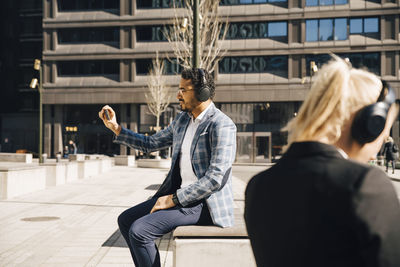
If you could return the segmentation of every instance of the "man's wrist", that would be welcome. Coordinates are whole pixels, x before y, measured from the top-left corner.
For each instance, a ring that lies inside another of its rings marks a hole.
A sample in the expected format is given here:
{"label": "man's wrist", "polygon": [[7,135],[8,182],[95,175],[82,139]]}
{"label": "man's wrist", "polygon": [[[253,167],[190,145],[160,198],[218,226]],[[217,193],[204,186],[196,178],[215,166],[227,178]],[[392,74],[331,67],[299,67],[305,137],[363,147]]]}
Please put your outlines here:
{"label": "man's wrist", "polygon": [[178,206],[180,205],[179,199],[177,197],[176,191],[172,196],[172,200],[175,205]]}
{"label": "man's wrist", "polygon": [[114,135],[118,136],[119,135],[122,129],[122,128],[118,123],[117,126],[115,130],[112,131],[116,134]]}

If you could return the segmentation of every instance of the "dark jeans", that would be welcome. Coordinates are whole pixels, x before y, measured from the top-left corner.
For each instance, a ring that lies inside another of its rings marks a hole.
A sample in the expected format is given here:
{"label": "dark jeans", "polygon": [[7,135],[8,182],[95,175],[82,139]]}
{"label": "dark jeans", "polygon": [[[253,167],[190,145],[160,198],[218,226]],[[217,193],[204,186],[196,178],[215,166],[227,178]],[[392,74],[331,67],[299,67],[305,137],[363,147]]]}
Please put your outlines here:
{"label": "dark jeans", "polygon": [[119,228],[128,245],[134,262],[136,267],[160,267],[160,262],[159,253],[154,241],[156,239],[173,230],[178,226],[189,225],[213,225],[206,203],[204,202],[197,203],[187,207],[174,207],[166,210],[162,210],[149,214],[152,208],[156,202],[158,198],[152,198],[125,211],[118,217]]}

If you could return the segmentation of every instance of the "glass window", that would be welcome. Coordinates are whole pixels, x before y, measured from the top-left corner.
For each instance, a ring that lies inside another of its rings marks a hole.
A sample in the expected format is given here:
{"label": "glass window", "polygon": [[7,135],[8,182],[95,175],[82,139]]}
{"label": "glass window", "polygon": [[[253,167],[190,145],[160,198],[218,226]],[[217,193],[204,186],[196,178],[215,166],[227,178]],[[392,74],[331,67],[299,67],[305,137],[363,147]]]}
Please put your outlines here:
{"label": "glass window", "polygon": [[350,19],[350,33],[354,34],[355,33],[362,33],[363,31],[363,22],[361,18],[356,18],[358,19]]}
{"label": "glass window", "polygon": [[318,20],[306,20],[306,41],[310,42],[314,41],[318,41]]}
{"label": "glass window", "polygon": [[336,5],[340,5],[347,4],[348,2],[348,0],[314,0],[306,0],[306,6],[319,6]]}
{"label": "glass window", "polygon": [[184,6],[184,0],[137,0],[137,8],[167,8],[180,7]]}
{"label": "glass window", "polygon": [[136,29],[136,37],[138,42],[145,41],[167,41],[167,39],[164,34],[168,29],[169,26],[159,25],[154,25],[150,26],[137,26]]}
{"label": "glass window", "polygon": [[338,54],[343,58],[349,58],[350,61],[353,67],[358,68],[365,68],[374,73],[378,75],[380,75],[380,53],[348,53],[344,54]]}
{"label": "glass window", "polygon": [[333,5],[333,0],[319,0],[320,3],[318,4],[321,6],[329,5]]}
{"label": "glass window", "polygon": [[95,75],[115,74],[119,74],[119,61],[113,60],[106,61],[61,61],[57,63],[58,76],[73,76],[90,75],[97,76]]}
{"label": "glass window", "polygon": [[306,6],[318,6],[318,0],[306,0]]}
{"label": "glass window", "polygon": [[119,28],[111,27],[107,28],[67,28],[58,30],[58,41],[60,44],[65,43],[92,43],[115,42],[119,42]]}
{"label": "glass window", "polygon": [[273,3],[287,2],[287,0],[221,0],[219,4],[220,5],[237,5],[254,4]]}
{"label": "glass window", "polygon": [[62,1],[57,1],[58,3],[58,7],[59,11],[63,11],[84,10],[96,10],[109,9],[113,9],[115,10],[120,8],[120,1],[108,0],[94,0],[90,1],[74,0],[64,0]]}
{"label": "glass window", "polygon": [[364,33],[374,33],[379,32],[379,25],[378,18],[365,18],[364,21]]}
{"label": "glass window", "polygon": [[287,22],[269,22],[271,23],[263,22],[248,22],[244,23],[240,22],[238,23],[233,23],[229,24],[229,28],[227,32],[226,39],[247,39],[254,38],[283,37],[287,37]]}
{"label": "glass window", "polygon": [[344,40],[348,39],[347,32],[347,19],[343,18],[337,18],[339,19],[335,19],[335,40]]}
{"label": "glass window", "polygon": [[319,22],[319,40],[322,41],[326,41],[333,40],[333,20],[331,19],[321,19]]}
{"label": "glass window", "polygon": [[277,75],[284,77],[287,77],[287,72],[288,64],[287,66],[288,56],[280,56],[258,57],[224,57],[219,63],[219,69],[220,73],[269,73]]}
{"label": "glass window", "polygon": [[269,37],[280,36],[287,36],[287,22],[271,22],[269,23],[268,24],[268,33]]}

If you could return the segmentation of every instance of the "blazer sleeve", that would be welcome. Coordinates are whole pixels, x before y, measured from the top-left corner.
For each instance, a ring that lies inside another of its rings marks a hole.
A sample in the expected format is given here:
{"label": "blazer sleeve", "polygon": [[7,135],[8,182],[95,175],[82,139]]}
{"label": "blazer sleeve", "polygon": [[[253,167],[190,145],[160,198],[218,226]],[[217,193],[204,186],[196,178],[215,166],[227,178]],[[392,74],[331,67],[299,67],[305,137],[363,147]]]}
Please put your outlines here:
{"label": "blazer sleeve", "polygon": [[371,263],[371,266],[382,266],[391,267],[400,266],[400,209],[399,200],[392,184],[388,177],[379,169],[372,168],[366,174],[362,181],[358,191],[354,196],[354,201],[356,217],[356,230],[359,241],[362,256],[365,257],[365,262]]}
{"label": "blazer sleeve", "polygon": [[119,135],[114,137],[114,143],[125,145],[132,148],[146,152],[150,152],[159,150],[167,148],[171,146],[173,142],[173,129],[176,123],[175,119],[167,128],[160,131],[150,136],[146,136],[142,134],[136,133],[128,129],[122,127],[121,131]]}
{"label": "blazer sleeve", "polygon": [[206,198],[221,188],[224,175],[231,166],[234,161],[236,153],[236,126],[230,119],[227,118],[223,119],[217,119],[211,132],[211,155],[210,164],[204,176],[188,186],[177,190],[177,197],[181,206],[186,206],[196,201]]}

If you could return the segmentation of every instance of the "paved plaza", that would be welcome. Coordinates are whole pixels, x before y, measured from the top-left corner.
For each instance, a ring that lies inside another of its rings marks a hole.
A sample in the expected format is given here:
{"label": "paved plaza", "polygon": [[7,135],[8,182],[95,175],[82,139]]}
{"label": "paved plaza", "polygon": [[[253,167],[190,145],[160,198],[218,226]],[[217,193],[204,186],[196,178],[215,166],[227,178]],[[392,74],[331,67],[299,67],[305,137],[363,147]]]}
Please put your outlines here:
{"label": "paved plaza", "polygon": [[[117,217],[123,210],[141,202],[153,195],[167,173],[166,169],[151,169],[115,166],[110,171],[97,176],[49,188],[23,196],[0,201],[0,266],[25,266],[30,267],[41,266],[45,267],[56,266],[72,267],[77,266],[134,266],[127,247],[118,230],[117,223]],[[266,168],[265,166],[233,166],[235,200],[243,203],[243,194],[246,183],[254,174]],[[169,267],[173,265],[172,244],[170,233],[158,241],[163,267]],[[397,170],[393,182],[400,193],[400,170]]]}

